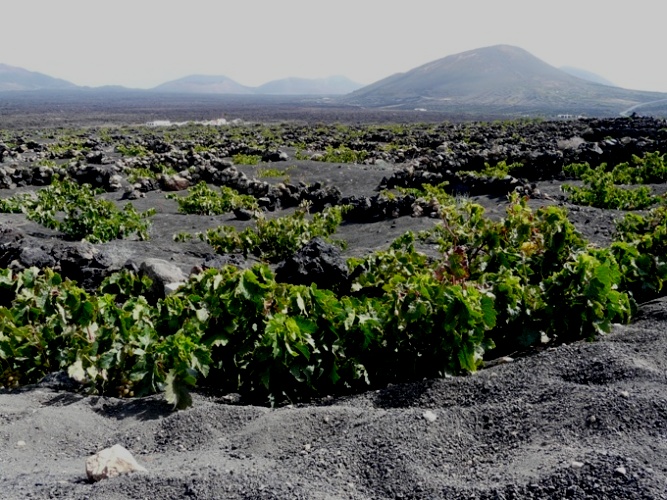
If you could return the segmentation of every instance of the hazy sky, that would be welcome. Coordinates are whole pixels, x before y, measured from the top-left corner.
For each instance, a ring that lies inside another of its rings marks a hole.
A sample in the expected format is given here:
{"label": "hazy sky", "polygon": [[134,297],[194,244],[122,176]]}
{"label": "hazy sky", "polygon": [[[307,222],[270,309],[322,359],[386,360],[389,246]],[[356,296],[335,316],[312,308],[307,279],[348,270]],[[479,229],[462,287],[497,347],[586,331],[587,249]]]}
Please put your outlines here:
{"label": "hazy sky", "polygon": [[655,0],[635,0],[628,2],[593,0],[560,0],[551,2],[520,0],[412,0],[405,2],[373,0],[182,0],[2,0],[0,28],[0,62],[63,78],[79,85],[99,86],[109,83],[144,89],[191,74],[225,75],[244,85],[256,86],[271,80],[292,76],[312,78],[342,74],[364,85],[451,54],[495,44],[517,45],[555,67],[572,66],[591,71],[624,88],[667,92],[667,74],[664,51],[667,46],[663,6]]}

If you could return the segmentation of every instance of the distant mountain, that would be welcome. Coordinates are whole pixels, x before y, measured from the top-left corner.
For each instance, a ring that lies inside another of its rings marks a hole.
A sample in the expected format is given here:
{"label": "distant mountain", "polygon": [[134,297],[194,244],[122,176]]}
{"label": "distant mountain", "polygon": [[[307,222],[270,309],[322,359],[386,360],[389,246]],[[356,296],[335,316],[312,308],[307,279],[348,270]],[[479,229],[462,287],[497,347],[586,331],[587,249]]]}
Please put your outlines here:
{"label": "distant mountain", "polygon": [[15,91],[38,90],[58,90],[77,89],[76,85],[68,81],[51,77],[44,74],[27,70],[19,67],[15,67],[0,63],[0,91]]}
{"label": "distant mountain", "polygon": [[373,108],[420,109],[438,111],[488,113],[601,114],[613,115],[638,104],[667,98],[667,94],[628,90],[596,84],[571,75],[544,62],[523,49],[507,45],[496,45],[456,54],[425,64],[407,72],[393,75],[342,97],[340,103]]}
{"label": "distant mountain", "polygon": [[616,86],[615,84],[603,77],[599,75],[589,71],[579,68],[568,66],[561,66],[560,69],[571,75],[591,82],[609,86]]}
{"label": "distant mountain", "polygon": [[332,77],[317,79],[295,78],[288,78],[270,81],[260,86],[255,88],[256,93],[262,94],[283,95],[340,95],[350,93],[364,86],[343,76],[330,76]]}
{"label": "distant mountain", "polygon": [[205,75],[193,75],[164,83],[151,90],[159,92],[182,93],[213,94],[250,94],[254,93],[253,89],[240,84],[233,80],[225,76]]}

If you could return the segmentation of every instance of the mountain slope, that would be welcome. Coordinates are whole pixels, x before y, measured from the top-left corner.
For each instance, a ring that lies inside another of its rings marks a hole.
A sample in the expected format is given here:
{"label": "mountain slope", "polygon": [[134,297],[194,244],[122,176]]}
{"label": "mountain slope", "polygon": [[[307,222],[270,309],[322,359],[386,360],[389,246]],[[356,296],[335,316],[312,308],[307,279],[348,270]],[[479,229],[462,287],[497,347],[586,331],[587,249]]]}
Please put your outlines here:
{"label": "mountain slope", "polygon": [[79,88],[74,84],[65,80],[51,77],[44,74],[0,63],[0,91],[50,90],[73,89]]}
{"label": "mountain slope", "polygon": [[192,75],[164,83],[151,90],[159,92],[182,93],[217,94],[251,94],[254,92],[252,88],[244,86],[233,80],[225,76],[207,75]]}
{"label": "mountain slope", "polygon": [[548,64],[521,48],[505,45],[498,45],[455,54],[426,64],[404,73],[396,74],[354,92],[343,98],[341,102],[366,107],[392,107],[409,109],[422,108],[429,110],[459,110],[468,109],[506,111],[513,109],[531,112],[539,111],[561,113],[599,112],[616,114],[622,110],[639,103],[657,100],[667,95],[655,92],[634,91],[601,85],[578,78]]}
{"label": "mountain slope", "polygon": [[352,92],[363,86],[343,76],[330,76],[332,77],[318,79],[296,78],[288,78],[270,81],[256,88],[256,92],[260,94],[287,95],[340,95]]}
{"label": "mountain slope", "polygon": [[559,68],[565,72],[571,75],[591,82],[614,87],[616,85],[612,82],[601,76],[592,72],[579,68],[568,66],[563,66]]}

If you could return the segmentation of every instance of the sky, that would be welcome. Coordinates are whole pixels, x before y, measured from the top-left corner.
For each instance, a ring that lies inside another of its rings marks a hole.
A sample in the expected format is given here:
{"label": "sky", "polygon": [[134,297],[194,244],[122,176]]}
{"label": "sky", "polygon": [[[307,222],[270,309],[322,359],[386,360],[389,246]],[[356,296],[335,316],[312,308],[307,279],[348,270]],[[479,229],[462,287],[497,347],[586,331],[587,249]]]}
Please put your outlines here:
{"label": "sky", "polygon": [[662,4],[653,0],[634,0],[630,2],[607,2],[600,0],[561,0],[549,2],[530,0],[411,0],[407,2],[365,0],[2,0],[0,27],[0,62],[88,86],[117,85],[146,89],[190,74],[224,75],[244,85],[254,86],[285,77],[321,78],[339,74],[366,85],[383,78],[456,53],[497,44],[517,45],[555,67],[570,66],[590,71],[624,88],[667,92],[667,69],[664,64],[665,28]]}

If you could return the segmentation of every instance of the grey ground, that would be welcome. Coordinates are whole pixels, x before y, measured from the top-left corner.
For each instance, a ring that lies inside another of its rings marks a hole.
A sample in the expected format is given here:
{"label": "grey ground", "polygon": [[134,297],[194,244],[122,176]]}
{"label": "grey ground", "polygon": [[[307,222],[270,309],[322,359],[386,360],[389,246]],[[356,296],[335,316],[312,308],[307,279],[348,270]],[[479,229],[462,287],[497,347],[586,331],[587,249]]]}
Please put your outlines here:
{"label": "grey ground", "polygon": [[[490,498],[667,498],[667,298],[642,305],[632,325],[615,325],[612,333],[591,344],[584,342],[554,348],[481,370],[475,375],[394,386],[354,396],[277,409],[240,405],[231,397],[195,394],[193,408],[173,413],[160,396],[135,401],[74,394],[48,384],[0,393],[0,499],[46,498],[91,499],[148,498],[152,500],[179,498],[279,499]],[[157,192],[135,203],[136,208],[158,207],[151,243],[113,242],[119,259],[155,256],[170,259],[188,270],[208,250],[198,243],[178,248],[170,239],[174,231],[195,231],[233,220],[226,216],[204,219],[176,214],[176,205]],[[349,255],[383,247],[405,230],[426,227],[434,221],[407,217],[373,224],[343,226],[337,236],[349,241]],[[118,442],[130,450],[149,473],[109,479],[93,484],[86,481],[85,460],[89,455]],[[318,174],[341,188],[344,194],[367,193],[386,172],[373,166],[362,172],[345,167],[317,165]],[[583,234],[601,245],[608,241],[616,213],[583,209],[570,213]],[[502,200],[481,199],[492,215],[502,215]],[[291,174],[295,180],[314,174],[304,162]],[[545,184],[542,191],[557,198],[559,185]],[[39,229],[26,223],[23,229],[37,238]]]}

